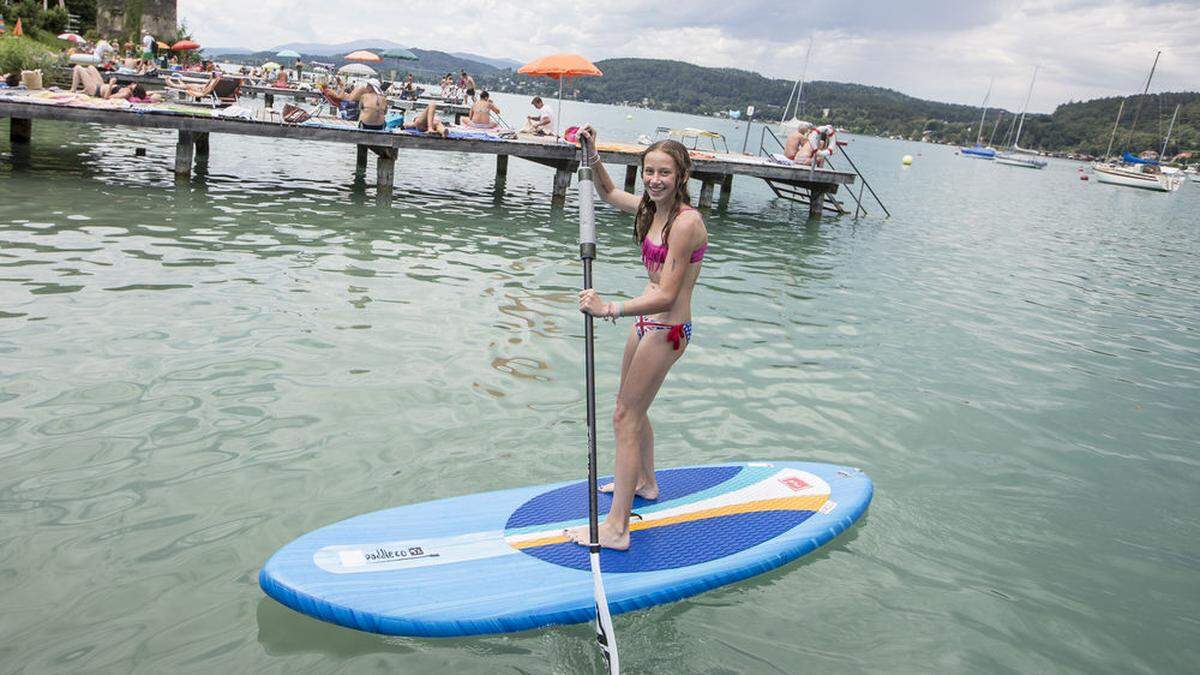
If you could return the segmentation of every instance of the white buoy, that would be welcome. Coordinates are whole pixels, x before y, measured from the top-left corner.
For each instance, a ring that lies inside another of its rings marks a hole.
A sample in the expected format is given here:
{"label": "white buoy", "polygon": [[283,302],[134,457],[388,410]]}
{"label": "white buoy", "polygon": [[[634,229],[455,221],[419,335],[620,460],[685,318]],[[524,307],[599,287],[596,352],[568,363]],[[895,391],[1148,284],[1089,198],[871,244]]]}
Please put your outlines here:
{"label": "white buoy", "polygon": [[910,155],[905,155],[902,159],[902,164],[905,166],[910,166],[913,162],[913,157]]}
{"label": "white buoy", "polygon": [[632,114],[627,114],[626,117],[627,120],[632,120],[633,118]]}

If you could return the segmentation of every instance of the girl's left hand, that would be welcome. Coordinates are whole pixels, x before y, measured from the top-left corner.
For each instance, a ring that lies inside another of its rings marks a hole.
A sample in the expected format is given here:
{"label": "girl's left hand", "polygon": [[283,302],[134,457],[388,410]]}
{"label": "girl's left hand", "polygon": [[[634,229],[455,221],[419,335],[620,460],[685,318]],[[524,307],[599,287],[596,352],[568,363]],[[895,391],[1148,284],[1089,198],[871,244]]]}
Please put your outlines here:
{"label": "girl's left hand", "polygon": [[605,313],[606,304],[594,289],[586,289],[579,292],[579,307],[580,311],[598,317],[603,317]]}

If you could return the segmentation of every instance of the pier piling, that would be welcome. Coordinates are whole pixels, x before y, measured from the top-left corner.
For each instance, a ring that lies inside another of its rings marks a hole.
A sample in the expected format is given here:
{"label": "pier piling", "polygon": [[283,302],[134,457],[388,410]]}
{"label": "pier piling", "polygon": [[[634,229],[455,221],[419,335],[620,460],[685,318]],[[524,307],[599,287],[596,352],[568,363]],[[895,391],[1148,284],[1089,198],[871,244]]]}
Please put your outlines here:
{"label": "pier piling", "polygon": [[365,174],[367,161],[368,146],[359,143],[356,147],[356,175]]}
{"label": "pier piling", "polygon": [[32,120],[29,118],[20,118],[14,117],[10,119],[10,142],[13,144],[28,144],[31,142],[32,130]]}
{"label": "pier piling", "polygon": [[196,157],[201,158],[207,158],[209,154],[209,132],[193,132]]}
{"label": "pier piling", "polygon": [[624,184],[624,190],[631,193],[635,193],[635,188],[637,176],[638,168],[636,165],[628,165],[626,168]]}
{"label": "pier piling", "polygon": [[388,194],[389,196],[392,191],[394,182],[394,171],[395,161],[398,155],[397,149],[391,147],[371,146],[371,150],[377,155],[377,189],[380,195]]}
{"label": "pier piling", "polygon": [[193,132],[184,130],[179,130],[177,139],[174,172],[177,176],[186,176],[190,174],[193,160],[195,143]]}
{"label": "pier piling", "polygon": [[698,207],[704,209],[710,208],[712,204],[712,199],[714,190],[715,182],[710,179],[703,180],[700,194]]}
{"label": "pier piling", "polygon": [[733,174],[726,174],[721,181],[721,190],[718,202],[718,210],[723,211],[727,209],[730,200],[733,178]]}
{"label": "pier piling", "polygon": [[810,188],[809,201],[809,219],[819,219],[822,214],[826,195],[828,191],[826,188],[814,186]]}
{"label": "pier piling", "polygon": [[509,155],[498,154],[496,157],[496,163],[495,182],[498,184],[505,182],[507,177],[508,163]]}
{"label": "pier piling", "polygon": [[565,199],[566,195],[571,183],[571,178],[578,167],[578,162],[571,161],[568,164],[556,166],[554,179],[552,199],[560,201]]}

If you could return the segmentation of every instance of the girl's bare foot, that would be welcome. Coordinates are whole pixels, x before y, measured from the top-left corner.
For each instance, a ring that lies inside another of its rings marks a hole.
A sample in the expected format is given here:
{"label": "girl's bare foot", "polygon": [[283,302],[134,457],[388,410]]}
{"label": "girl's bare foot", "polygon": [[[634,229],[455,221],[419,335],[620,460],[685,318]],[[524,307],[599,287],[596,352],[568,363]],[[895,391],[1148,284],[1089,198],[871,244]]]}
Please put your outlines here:
{"label": "girl's bare foot", "polygon": [[[659,495],[659,489],[656,483],[651,484],[642,484],[635,488],[635,495],[644,499],[652,501],[657,499]],[[606,494],[611,494],[614,490],[614,483],[610,483],[598,486],[598,492]]]}
{"label": "girl's bare foot", "polygon": [[[601,547],[621,551],[628,550],[630,543],[630,533],[628,527],[622,532],[617,532],[614,527],[610,526],[606,520],[598,525],[599,541]],[[571,541],[582,546],[588,546],[590,539],[589,526],[585,526],[577,528],[563,530],[563,534]]]}

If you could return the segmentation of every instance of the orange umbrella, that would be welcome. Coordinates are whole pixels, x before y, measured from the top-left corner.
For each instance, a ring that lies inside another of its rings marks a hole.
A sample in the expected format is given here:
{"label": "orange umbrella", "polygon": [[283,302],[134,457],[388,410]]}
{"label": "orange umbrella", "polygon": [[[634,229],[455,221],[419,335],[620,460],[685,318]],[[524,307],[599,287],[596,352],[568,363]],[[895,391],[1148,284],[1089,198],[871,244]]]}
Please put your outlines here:
{"label": "orange umbrella", "polygon": [[577,54],[569,53],[561,53],[540,58],[521,67],[517,72],[521,74],[550,77],[559,81],[558,114],[555,120],[555,131],[557,136],[561,113],[563,77],[593,76],[603,76],[602,71],[585,58]]}
{"label": "orange umbrella", "polygon": [[375,53],[365,50],[358,50],[348,54],[343,58],[348,61],[363,62],[378,62],[382,61],[382,57]]}
{"label": "orange umbrella", "polygon": [[517,72],[522,74],[551,77],[558,80],[563,77],[588,76],[603,76],[602,71],[585,58],[577,54],[567,53],[561,53],[540,58],[521,67]]}
{"label": "orange umbrella", "polygon": [[200,45],[194,41],[185,39],[186,40],[181,40],[175,43],[171,46],[171,51],[182,51],[195,50],[200,48]]}

